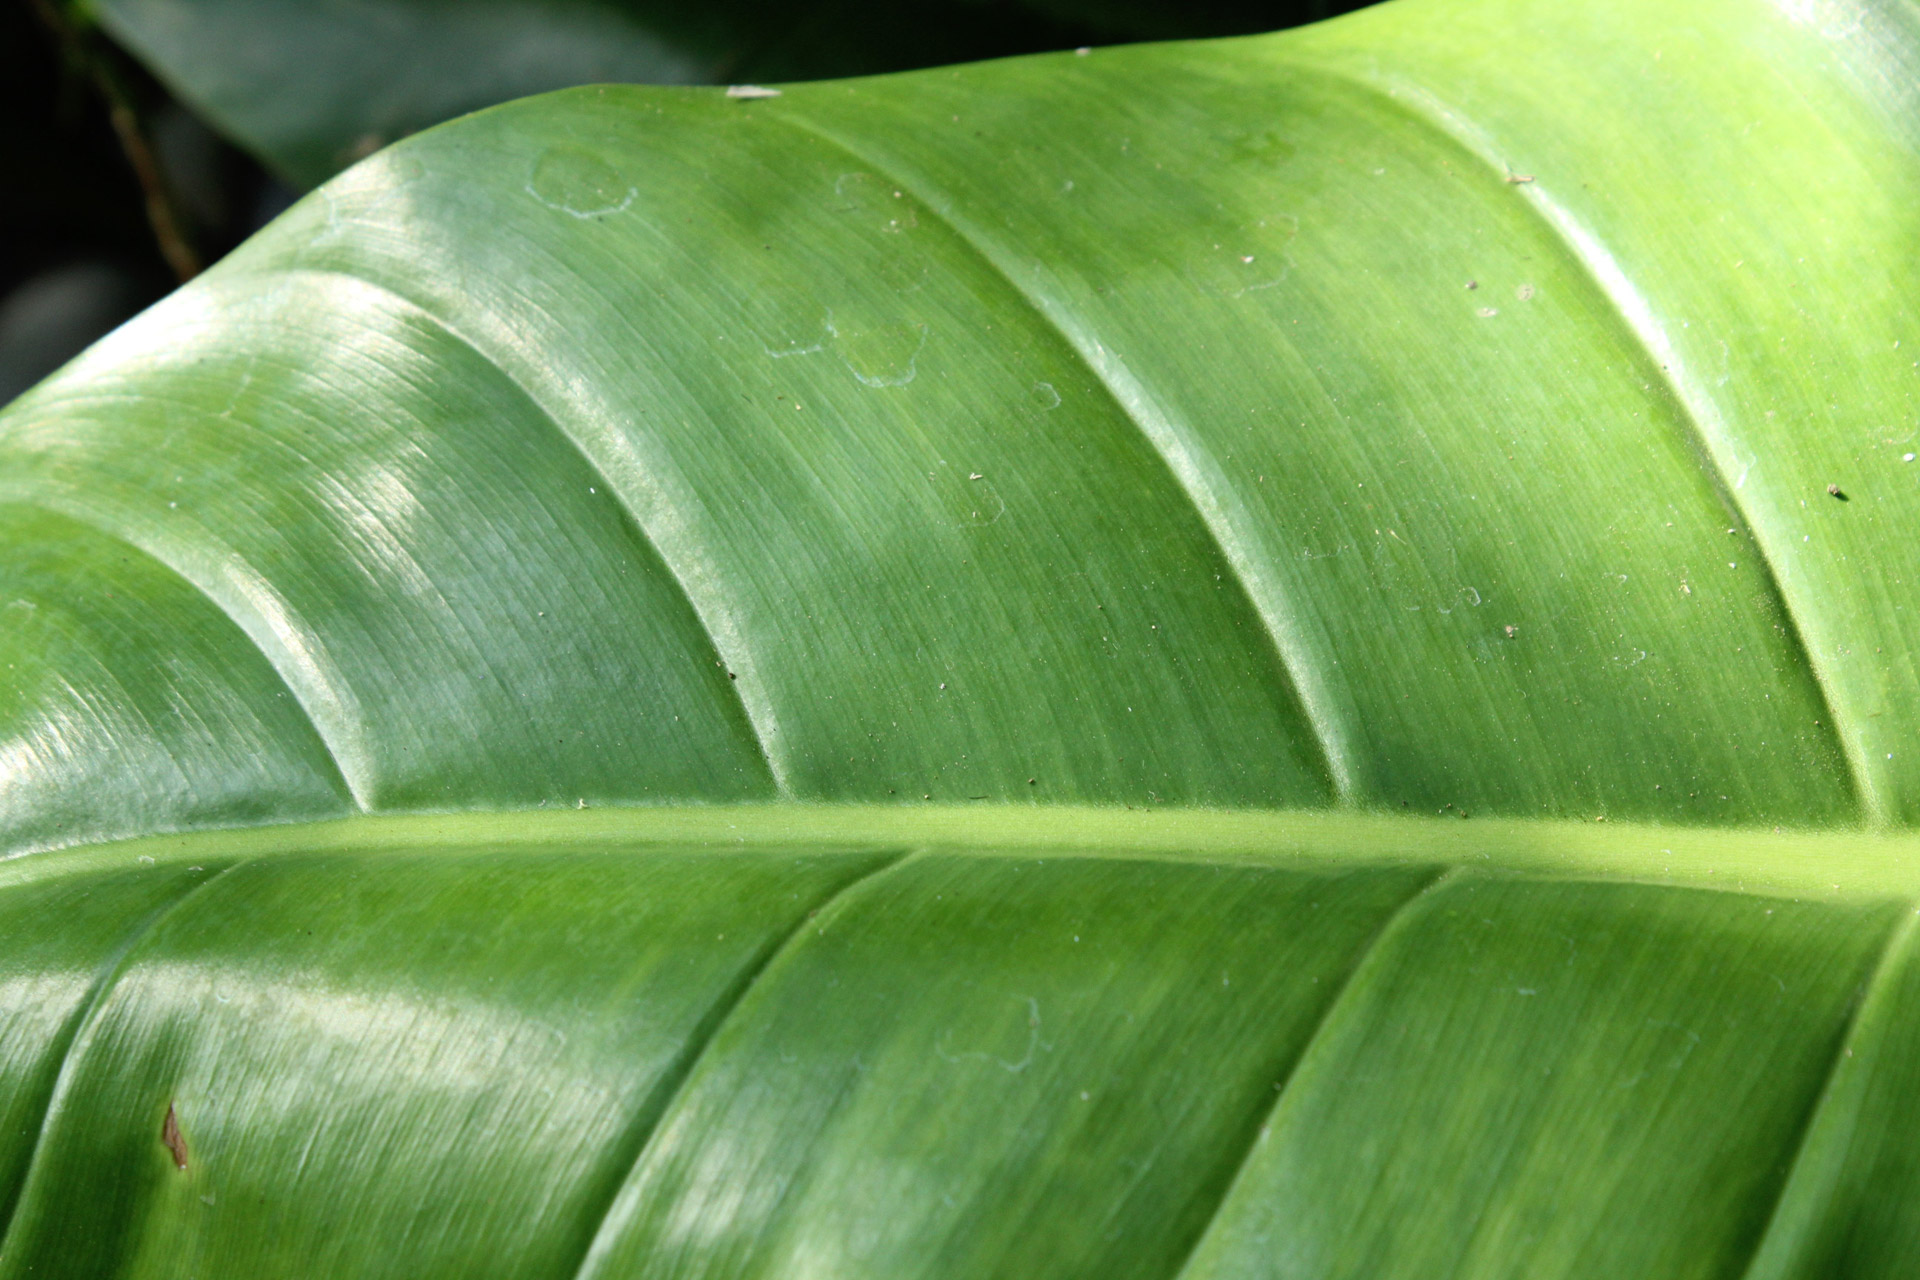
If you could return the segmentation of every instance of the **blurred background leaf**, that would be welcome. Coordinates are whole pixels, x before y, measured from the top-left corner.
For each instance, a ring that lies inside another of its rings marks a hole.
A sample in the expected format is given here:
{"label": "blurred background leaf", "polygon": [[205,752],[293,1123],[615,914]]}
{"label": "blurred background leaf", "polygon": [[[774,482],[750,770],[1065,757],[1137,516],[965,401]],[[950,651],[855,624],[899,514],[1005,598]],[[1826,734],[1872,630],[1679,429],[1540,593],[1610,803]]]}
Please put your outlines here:
{"label": "blurred background leaf", "polygon": [[863,75],[1094,43],[1232,34],[1289,26],[1360,6],[1347,0],[1214,0],[1192,5],[1162,0],[980,0],[815,0],[805,5],[779,0],[159,0],[95,0],[99,22],[210,122],[294,184],[312,185],[395,138],[469,111],[530,94],[584,83],[625,82],[676,84],[798,80]]}

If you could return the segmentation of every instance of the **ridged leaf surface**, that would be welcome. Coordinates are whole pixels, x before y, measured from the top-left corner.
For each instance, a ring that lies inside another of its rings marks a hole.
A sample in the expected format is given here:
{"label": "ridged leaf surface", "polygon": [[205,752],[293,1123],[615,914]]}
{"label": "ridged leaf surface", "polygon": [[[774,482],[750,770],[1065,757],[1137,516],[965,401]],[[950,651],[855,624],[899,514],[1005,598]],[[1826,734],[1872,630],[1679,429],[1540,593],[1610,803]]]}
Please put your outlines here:
{"label": "ridged leaf surface", "polygon": [[1920,1258],[1920,966],[1911,941],[1920,898],[1920,596],[1908,581],[1920,518],[1920,14],[1910,5],[1421,0],[1274,37],[1063,55],[733,99],[716,92],[590,87],[483,112],[375,155],[0,416],[0,879],[0,1276],[986,1277],[1899,1277]]}

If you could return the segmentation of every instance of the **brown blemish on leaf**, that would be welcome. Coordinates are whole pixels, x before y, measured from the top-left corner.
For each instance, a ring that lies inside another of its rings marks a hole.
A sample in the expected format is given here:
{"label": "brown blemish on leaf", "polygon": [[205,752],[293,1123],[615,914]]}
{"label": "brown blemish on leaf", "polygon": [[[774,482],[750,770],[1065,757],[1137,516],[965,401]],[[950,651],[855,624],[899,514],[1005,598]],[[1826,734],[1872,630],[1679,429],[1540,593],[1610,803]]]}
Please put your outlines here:
{"label": "brown blemish on leaf", "polygon": [[170,1104],[163,1122],[161,1140],[168,1150],[177,1169],[184,1171],[188,1165],[188,1154],[186,1142],[178,1122],[174,1106]]}

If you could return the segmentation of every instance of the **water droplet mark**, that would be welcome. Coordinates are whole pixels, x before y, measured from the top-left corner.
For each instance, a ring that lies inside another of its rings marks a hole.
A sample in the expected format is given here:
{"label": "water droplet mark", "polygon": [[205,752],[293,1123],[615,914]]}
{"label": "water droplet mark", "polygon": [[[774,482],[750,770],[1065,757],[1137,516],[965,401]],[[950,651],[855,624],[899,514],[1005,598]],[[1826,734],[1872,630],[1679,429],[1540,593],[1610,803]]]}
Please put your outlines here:
{"label": "water droplet mark", "polygon": [[861,328],[841,329],[830,318],[826,327],[836,354],[860,383],[873,388],[900,387],[911,383],[917,375],[917,358],[927,342],[928,326],[921,322],[894,323]]}
{"label": "water droplet mark", "polygon": [[1061,397],[1053,385],[1047,382],[1037,382],[1031,389],[1030,394],[1033,401],[1044,412],[1058,408],[1061,403]]}
{"label": "water droplet mark", "polygon": [[616,170],[598,157],[582,149],[564,147],[547,150],[537,161],[525,190],[548,207],[580,219],[599,218],[624,211],[637,196],[637,189]]}

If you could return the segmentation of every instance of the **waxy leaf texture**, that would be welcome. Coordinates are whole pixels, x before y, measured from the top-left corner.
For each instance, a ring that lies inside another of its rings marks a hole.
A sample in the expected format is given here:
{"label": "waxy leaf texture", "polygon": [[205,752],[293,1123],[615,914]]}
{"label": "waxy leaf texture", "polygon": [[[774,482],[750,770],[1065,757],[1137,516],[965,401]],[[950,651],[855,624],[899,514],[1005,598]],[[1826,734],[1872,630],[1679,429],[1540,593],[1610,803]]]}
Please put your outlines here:
{"label": "waxy leaf texture", "polygon": [[1404,0],[1275,37],[1097,50],[751,94],[589,86],[480,112],[376,153],[0,415],[0,1265],[11,1277],[1273,1278],[1910,1276],[1920,1262],[1920,581],[1920,10],[1908,0]]}

